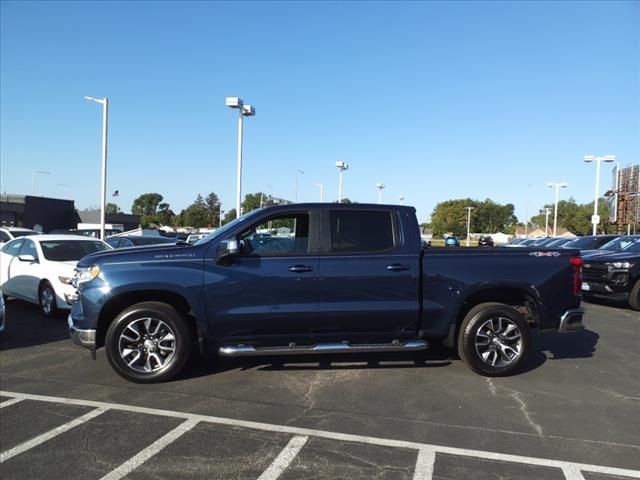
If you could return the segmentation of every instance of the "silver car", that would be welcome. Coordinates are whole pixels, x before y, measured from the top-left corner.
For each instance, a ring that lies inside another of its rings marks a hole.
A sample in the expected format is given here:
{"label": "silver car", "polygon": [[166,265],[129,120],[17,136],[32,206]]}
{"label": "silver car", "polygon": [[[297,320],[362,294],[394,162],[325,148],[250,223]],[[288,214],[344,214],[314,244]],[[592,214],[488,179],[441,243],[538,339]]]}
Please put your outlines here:
{"label": "silver car", "polygon": [[5,325],[5,307],[4,298],[2,295],[2,291],[0,288],[0,332],[4,331]]}

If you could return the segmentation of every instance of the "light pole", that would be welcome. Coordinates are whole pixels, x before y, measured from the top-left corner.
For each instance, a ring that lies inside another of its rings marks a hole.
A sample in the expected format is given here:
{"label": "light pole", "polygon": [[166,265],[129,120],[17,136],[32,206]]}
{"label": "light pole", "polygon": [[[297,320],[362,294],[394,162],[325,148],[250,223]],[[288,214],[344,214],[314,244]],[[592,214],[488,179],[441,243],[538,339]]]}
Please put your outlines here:
{"label": "light pole", "polygon": [[548,220],[550,212],[551,211],[550,208],[546,207],[542,210],[540,210],[540,214],[545,214],[545,237],[548,237]]}
{"label": "light pole", "polygon": [[86,96],[84,98],[87,100],[93,101],[102,105],[103,109],[102,147],[102,175],[101,198],[101,215],[100,238],[105,241],[106,206],[106,187],[107,165],[107,141],[108,119],[108,97],[101,98],[97,98]]}
{"label": "light pole", "polygon": [[295,193],[294,200],[296,204],[298,201],[298,174],[304,174],[304,171],[303,171],[299,169],[296,170],[295,183]]}
{"label": "light pole", "polygon": [[223,212],[222,207],[222,203],[220,202],[218,202],[219,210],[219,228],[221,228],[222,224],[222,216]]}
{"label": "light pole", "polygon": [[404,199],[405,199],[404,195],[400,195],[399,198],[401,206],[402,205],[404,205]]}
{"label": "light pole", "polygon": [[467,233],[466,246],[469,247],[470,245],[470,226],[471,210],[475,208],[473,207],[464,207],[468,210],[467,221]]}
{"label": "light pole", "polygon": [[348,170],[349,167],[347,163],[343,161],[337,161],[336,160],[335,165],[339,170],[339,186],[338,199],[338,203],[342,203],[342,195],[343,175],[344,171]]}
{"label": "light pole", "polygon": [[238,97],[225,97],[225,105],[231,108],[238,109],[239,113],[238,120],[237,155],[237,175],[236,210],[236,218],[241,215],[242,163],[242,151],[243,129],[243,117],[247,116],[247,117],[255,115],[255,108],[250,105],[245,105],[242,99]]}
{"label": "light pole", "polygon": [[36,176],[37,174],[50,175],[50,173],[49,171],[45,171],[37,170],[39,171],[34,171],[32,178],[32,193],[35,197],[36,193]]}
{"label": "light pole", "polygon": [[596,156],[590,155],[585,155],[583,158],[586,163],[596,162],[596,179],[595,188],[594,209],[594,213],[591,219],[593,227],[592,235],[597,235],[597,226],[600,222],[600,218],[598,215],[599,187],[600,181],[600,166],[601,162],[607,162],[607,163],[615,161],[615,155]]}
{"label": "light pole", "polygon": [[323,184],[321,183],[314,184],[320,188],[320,201],[322,204],[323,200]]}
{"label": "light pole", "polygon": [[[550,188],[555,188],[555,194],[554,215],[554,219],[553,236],[556,237],[557,227],[557,214],[559,194],[559,189],[568,187],[568,182],[550,182],[546,185]],[[547,232],[544,233],[547,234]]]}
{"label": "light pole", "polygon": [[382,202],[382,192],[385,187],[386,186],[382,183],[376,183],[376,187],[378,190],[378,204],[381,204]]}

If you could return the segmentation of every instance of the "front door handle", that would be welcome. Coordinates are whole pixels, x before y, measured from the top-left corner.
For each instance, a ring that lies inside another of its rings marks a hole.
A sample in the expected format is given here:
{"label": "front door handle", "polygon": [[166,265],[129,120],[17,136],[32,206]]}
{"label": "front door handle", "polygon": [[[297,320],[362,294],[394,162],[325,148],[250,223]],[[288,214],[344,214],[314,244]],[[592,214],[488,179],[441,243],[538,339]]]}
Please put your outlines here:
{"label": "front door handle", "polygon": [[409,270],[410,267],[408,265],[396,264],[392,264],[390,265],[389,265],[385,268],[389,271],[404,271]]}
{"label": "front door handle", "polygon": [[309,272],[313,271],[313,267],[304,265],[295,265],[288,268],[289,272],[300,273]]}

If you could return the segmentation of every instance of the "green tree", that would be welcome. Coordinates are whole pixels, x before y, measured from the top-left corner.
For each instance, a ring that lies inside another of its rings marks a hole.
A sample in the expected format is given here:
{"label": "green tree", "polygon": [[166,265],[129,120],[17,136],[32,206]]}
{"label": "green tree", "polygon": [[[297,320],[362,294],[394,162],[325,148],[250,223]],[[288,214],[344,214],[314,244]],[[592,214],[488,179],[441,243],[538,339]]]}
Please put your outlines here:
{"label": "green tree", "polygon": [[183,225],[197,228],[206,227],[211,223],[212,219],[209,215],[206,202],[200,194],[198,194],[196,200],[191,205],[181,212],[181,217]]}
{"label": "green tree", "polygon": [[118,205],[113,203],[107,203],[106,206],[106,213],[109,214],[114,214],[121,213],[121,211]]}
{"label": "green tree", "polygon": [[452,233],[453,235],[460,236],[464,233],[466,236],[467,211],[466,207],[476,207],[477,202],[469,198],[465,199],[458,199],[445,201],[437,204],[434,209],[431,218],[431,222],[434,236],[441,236],[447,233]]}
{"label": "green tree", "polygon": [[236,218],[236,209],[234,208],[225,213],[222,223],[224,225],[232,221]]}
{"label": "green tree", "polygon": [[517,220],[514,214],[515,208],[513,204],[502,205],[495,202],[490,199],[487,199],[482,202],[476,202],[475,208],[472,212],[471,219],[471,231],[477,233],[495,233],[499,232],[510,233],[514,233]]}
{"label": "green tree", "polygon": [[152,216],[156,215],[158,206],[163,200],[163,196],[157,193],[146,193],[141,195],[137,198],[133,202],[131,210],[134,215],[145,216]]}
{"label": "green tree", "polygon": [[[562,200],[558,202],[558,216],[557,223],[558,227],[566,229],[577,235],[590,235],[592,231],[591,217],[593,213],[593,202],[586,204],[578,204],[572,197],[568,200]],[[598,214],[602,218],[597,230],[598,234],[613,233],[616,229],[608,222],[610,213],[609,207],[605,200],[601,198],[598,203]],[[554,204],[546,204],[540,211],[541,213],[531,218],[531,222],[534,226],[544,229],[545,225],[545,216],[544,209],[548,208],[550,212],[549,217],[549,228],[552,232],[554,213]]]}
{"label": "green tree", "polygon": [[159,203],[157,213],[155,216],[157,223],[164,225],[173,225],[174,223],[175,216],[174,212],[170,209],[170,205],[167,203]]}
{"label": "green tree", "polygon": [[259,208],[262,206],[261,203],[263,201],[267,198],[267,195],[262,192],[256,192],[258,193],[253,193],[245,195],[245,199],[242,203],[242,210],[243,214],[249,213],[251,211]]}

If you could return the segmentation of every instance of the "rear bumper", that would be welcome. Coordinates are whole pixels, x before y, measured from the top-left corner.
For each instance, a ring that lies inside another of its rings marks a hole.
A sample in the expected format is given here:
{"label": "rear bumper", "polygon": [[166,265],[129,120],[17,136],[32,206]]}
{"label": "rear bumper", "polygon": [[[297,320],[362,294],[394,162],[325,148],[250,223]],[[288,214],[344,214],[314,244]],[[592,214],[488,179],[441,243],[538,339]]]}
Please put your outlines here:
{"label": "rear bumper", "polygon": [[577,308],[573,309],[568,309],[561,317],[557,332],[562,333],[584,330],[584,326],[582,322],[584,311],[582,308]]}

